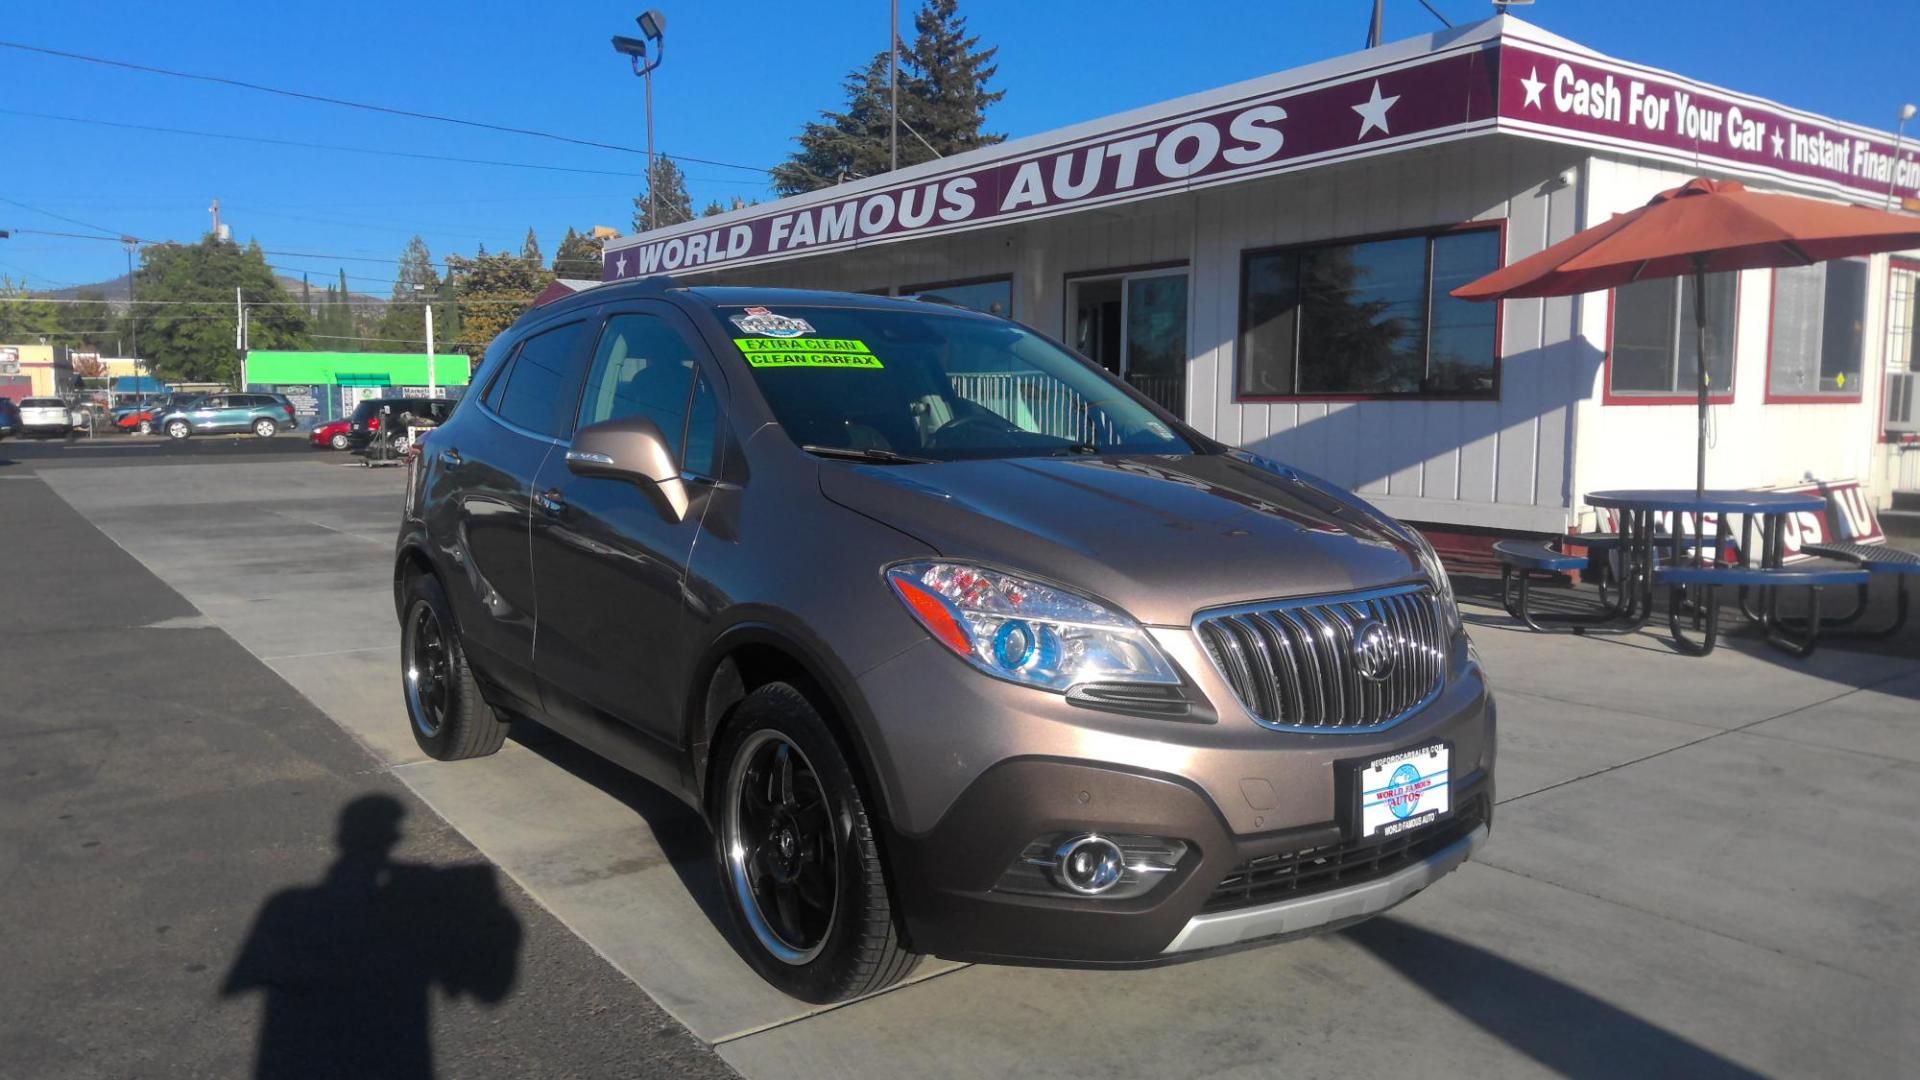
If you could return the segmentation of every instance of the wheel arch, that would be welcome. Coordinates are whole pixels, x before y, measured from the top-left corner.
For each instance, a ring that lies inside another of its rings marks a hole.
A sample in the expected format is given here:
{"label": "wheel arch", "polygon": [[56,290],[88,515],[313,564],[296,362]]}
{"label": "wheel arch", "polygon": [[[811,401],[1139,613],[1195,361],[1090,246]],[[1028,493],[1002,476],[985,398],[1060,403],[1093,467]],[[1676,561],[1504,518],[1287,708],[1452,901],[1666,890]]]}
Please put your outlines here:
{"label": "wheel arch", "polygon": [[841,747],[866,792],[875,816],[891,822],[891,795],[863,734],[872,724],[865,705],[854,687],[852,674],[821,649],[769,622],[747,622],[733,625],[713,641],[694,670],[685,715],[691,718],[688,742],[688,762],[696,792],[704,807],[713,789],[712,743],[734,708],[755,689],[770,682],[787,682],[806,696],[841,743]]}

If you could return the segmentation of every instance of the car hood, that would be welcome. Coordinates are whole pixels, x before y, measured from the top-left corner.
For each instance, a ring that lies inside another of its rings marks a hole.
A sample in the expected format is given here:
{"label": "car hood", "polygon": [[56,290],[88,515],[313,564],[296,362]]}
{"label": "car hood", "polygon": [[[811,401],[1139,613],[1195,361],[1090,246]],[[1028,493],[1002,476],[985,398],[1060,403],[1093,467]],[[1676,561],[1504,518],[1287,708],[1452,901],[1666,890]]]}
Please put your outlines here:
{"label": "car hood", "polygon": [[828,499],[915,537],[947,558],[981,562],[1055,581],[1118,605],[1144,624],[1186,626],[1196,610],[1235,602],[1350,591],[1418,579],[1422,573],[1418,553],[1401,528],[1359,500],[1291,470],[1236,451],[1229,454],[1028,458],[885,466],[822,462],[820,487]]}

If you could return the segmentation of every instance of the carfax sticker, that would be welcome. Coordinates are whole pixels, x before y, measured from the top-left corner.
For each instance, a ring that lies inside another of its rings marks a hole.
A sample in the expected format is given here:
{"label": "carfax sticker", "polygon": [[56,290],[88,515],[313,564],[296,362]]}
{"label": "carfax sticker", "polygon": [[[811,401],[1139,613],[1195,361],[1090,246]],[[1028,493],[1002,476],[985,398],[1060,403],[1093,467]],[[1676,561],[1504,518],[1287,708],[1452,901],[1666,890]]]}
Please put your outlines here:
{"label": "carfax sticker", "polygon": [[750,366],[758,368],[813,367],[878,369],[884,366],[863,341],[851,339],[809,338],[734,339]]}
{"label": "carfax sticker", "polygon": [[742,333],[784,338],[794,338],[814,334],[814,328],[803,318],[779,315],[763,307],[746,307],[740,314],[732,315],[730,319]]}

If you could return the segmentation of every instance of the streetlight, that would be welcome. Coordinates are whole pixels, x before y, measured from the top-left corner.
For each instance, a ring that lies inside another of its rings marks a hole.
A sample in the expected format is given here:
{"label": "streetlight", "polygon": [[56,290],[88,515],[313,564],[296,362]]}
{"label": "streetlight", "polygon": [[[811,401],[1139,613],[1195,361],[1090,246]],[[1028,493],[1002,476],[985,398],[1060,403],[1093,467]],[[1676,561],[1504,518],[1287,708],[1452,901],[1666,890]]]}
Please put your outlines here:
{"label": "streetlight", "polygon": [[1897,180],[1900,150],[1906,123],[1916,116],[1916,105],[1912,103],[1902,105],[1898,115],[1899,119],[1893,152],[1886,209],[1892,208]]}
{"label": "streetlight", "polygon": [[[658,10],[650,9],[635,18],[645,40],[617,35],[611,39],[615,51],[630,58],[634,74],[644,79],[646,90],[648,217],[649,229],[658,228],[653,121],[652,73],[663,60],[665,18]],[[651,59],[648,54],[648,40],[655,46]]]}
{"label": "streetlight", "polygon": [[[136,392],[144,394],[145,390],[137,336],[137,307],[135,291],[135,275],[134,256],[138,243],[138,239],[130,235],[124,235],[119,238],[125,247],[128,269],[128,327],[131,340],[134,363]],[[112,404],[112,392],[109,388],[108,401]]]}

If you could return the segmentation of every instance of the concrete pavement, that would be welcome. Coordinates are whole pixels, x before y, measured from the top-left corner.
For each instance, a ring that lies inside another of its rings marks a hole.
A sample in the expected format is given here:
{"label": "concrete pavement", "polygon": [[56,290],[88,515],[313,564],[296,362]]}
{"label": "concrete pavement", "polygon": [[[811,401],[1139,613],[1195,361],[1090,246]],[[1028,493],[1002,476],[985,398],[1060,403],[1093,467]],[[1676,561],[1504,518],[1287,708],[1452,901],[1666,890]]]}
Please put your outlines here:
{"label": "concrete pavement", "polygon": [[1828,648],[1804,662],[1741,641],[1704,660],[1675,655],[1651,634],[1620,640],[1531,635],[1479,609],[1475,635],[1501,698],[1500,808],[1482,859],[1373,924],[1339,935],[1145,972],[1054,971],[925,963],[912,984],[838,1009],[813,1010],[768,991],[726,944],[701,824],[669,798],[566,745],[510,745],[494,758],[448,766],[422,760],[406,731],[398,692],[387,562],[401,482],[396,473],[340,468],[323,457],[285,462],[159,463],[138,470],[63,467],[45,477],[65,499],[334,720],[546,908],[747,1076],[1330,1075],[1418,1068],[1437,1075],[1898,1075],[1920,1071],[1920,944],[1912,916],[1920,850],[1920,660]]}

